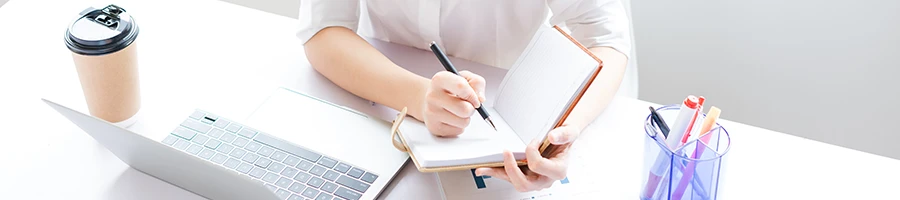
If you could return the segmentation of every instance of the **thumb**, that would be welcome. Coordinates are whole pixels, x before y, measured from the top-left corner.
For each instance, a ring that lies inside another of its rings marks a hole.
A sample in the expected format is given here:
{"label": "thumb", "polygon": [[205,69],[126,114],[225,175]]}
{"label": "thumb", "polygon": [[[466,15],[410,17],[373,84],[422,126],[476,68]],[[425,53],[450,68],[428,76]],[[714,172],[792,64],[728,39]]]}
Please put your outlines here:
{"label": "thumb", "polygon": [[567,126],[563,126],[555,129],[550,132],[549,135],[551,144],[557,145],[561,145],[571,143],[576,137],[576,131],[572,128]]}

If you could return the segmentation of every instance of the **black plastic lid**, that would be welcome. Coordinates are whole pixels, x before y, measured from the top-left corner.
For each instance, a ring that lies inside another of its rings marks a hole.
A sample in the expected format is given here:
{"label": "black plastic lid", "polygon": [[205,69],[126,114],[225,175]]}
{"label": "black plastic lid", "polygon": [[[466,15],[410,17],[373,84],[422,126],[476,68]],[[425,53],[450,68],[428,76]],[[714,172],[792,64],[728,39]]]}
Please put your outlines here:
{"label": "black plastic lid", "polygon": [[67,28],[65,40],[67,47],[74,52],[83,55],[101,55],[115,52],[129,46],[137,37],[139,30],[137,25],[132,17],[122,8],[111,4],[102,9],[90,8],[86,9],[79,14],[80,16]]}

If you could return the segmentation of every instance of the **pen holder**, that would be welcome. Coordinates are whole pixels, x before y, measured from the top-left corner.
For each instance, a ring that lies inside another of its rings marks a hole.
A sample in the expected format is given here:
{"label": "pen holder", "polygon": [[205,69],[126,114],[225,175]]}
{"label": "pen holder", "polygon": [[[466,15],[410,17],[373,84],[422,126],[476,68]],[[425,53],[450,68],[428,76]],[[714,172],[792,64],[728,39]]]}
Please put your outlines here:
{"label": "pen holder", "polygon": [[[689,140],[683,145],[674,149],[668,148],[663,135],[648,115],[644,122],[645,136],[644,161],[642,173],[642,183],[639,197],[643,200],[679,200],[683,199],[700,200],[718,200],[721,178],[719,173],[723,171],[726,155],[731,145],[729,133],[717,123],[707,133],[701,134],[693,140]],[[670,105],[656,109],[660,116],[668,123],[674,122],[679,110],[679,105]],[[697,124],[702,123],[706,115],[699,115],[696,120]],[[700,127],[696,124],[695,131]]]}

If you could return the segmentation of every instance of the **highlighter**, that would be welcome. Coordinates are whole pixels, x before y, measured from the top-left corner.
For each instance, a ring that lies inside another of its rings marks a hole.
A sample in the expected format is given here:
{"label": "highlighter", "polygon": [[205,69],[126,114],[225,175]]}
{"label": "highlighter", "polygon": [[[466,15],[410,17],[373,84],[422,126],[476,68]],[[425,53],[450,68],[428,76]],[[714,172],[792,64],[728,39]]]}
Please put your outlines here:
{"label": "highlighter", "polygon": [[666,143],[669,148],[673,150],[678,148],[680,144],[682,138],[697,111],[699,110],[700,102],[699,98],[693,95],[688,95],[684,100],[679,110],[675,120],[670,129],[669,135],[666,139]]}

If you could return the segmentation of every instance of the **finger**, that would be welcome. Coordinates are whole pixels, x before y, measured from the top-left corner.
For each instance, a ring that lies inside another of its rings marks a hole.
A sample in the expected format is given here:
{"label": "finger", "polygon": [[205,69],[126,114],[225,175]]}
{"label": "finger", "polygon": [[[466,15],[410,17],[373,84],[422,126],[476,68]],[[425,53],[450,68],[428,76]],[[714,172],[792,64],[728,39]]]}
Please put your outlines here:
{"label": "finger", "polygon": [[513,153],[509,151],[504,151],[504,168],[507,175],[510,181],[517,191],[521,192],[525,192],[531,190],[531,185],[516,163]]}
{"label": "finger", "polygon": [[426,125],[429,131],[434,135],[443,137],[447,137],[456,136],[462,133],[463,129],[458,127],[452,126],[442,122],[438,121],[430,120],[430,121],[426,123]]}
{"label": "finger", "polygon": [[480,107],[481,103],[478,98],[477,94],[473,88],[469,85],[467,80],[462,77],[446,71],[442,71],[435,74],[432,78],[432,86],[437,87],[453,95],[470,103],[475,107]]}
{"label": "finger", "polygon": [[473,115],[475,111],[475,107],[473,107],[471,103],[460,99],[456,97],[451,94],[444,92],[437,92],[430,94],[431,96],[429,97],[430,101],[428,101],[429,105],[437,106],[448,111],[454,115],[461,118],[467,118]]}
{"label": "finger", "polygon": [[429,104],[427,114],[432,121],[440,122],[459,128],[463,128],[467,127],[470,121],[471,117],[460,117],[447,110],[439,105]]}
{"label": "finger", "polygon": [[469,85],[475,90],[478,96],[480,102],[482,102],[486,101],[485,95],[486,81],[482,76],[473,73],[469,71],[464,70],[464,71],[459,72],[461,76],[468,80]]}
{"label": "finger", "polygon": [[505,172],[506,171],[502,168],[480,168],[476,169],[476,175],[479,176],[490,176],[493,178],[498,178],[506,181],[509,182],[509,179]]}
{"label": "finger", "polygon": [[564,178],[566,173],[566,166],[561,163],[542,157],[539,151],[539,147],[541,143],[540,140],[534,140],[526,147],[526,154],[527,162],[529,169],[536,173],[547,177],[553,180],[559,180]]}
{"label": "finger", "polygon": [[575,134],[578,134],[570,127],[563,126],[552,130],[549,134],[550,136],[550,140],[551,144],[558,145],[562,145],[567,144],[571,142],[576,138]]}

